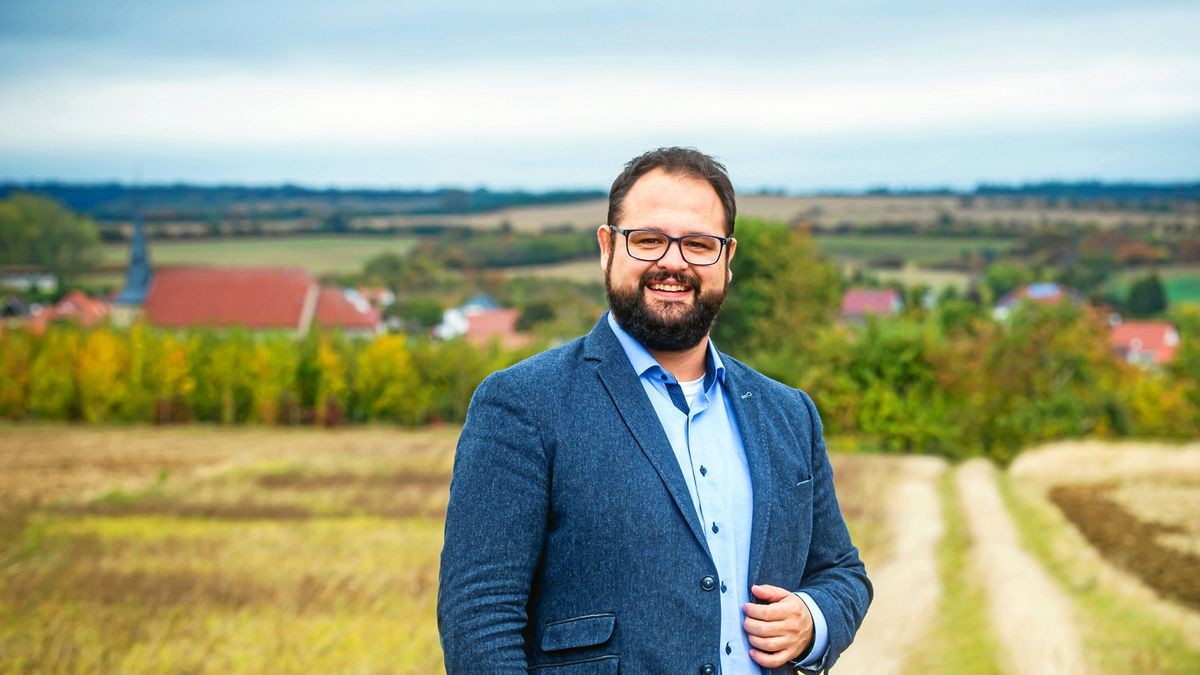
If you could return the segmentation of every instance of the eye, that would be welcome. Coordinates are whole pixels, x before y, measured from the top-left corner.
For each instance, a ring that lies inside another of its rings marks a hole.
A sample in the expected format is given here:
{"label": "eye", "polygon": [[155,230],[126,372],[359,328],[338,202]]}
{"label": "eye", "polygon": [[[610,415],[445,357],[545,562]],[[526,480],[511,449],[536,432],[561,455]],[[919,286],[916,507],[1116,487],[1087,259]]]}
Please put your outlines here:
{"label": "eye", "polygon": [[684,245],[690,250],[701,252],[710,252],[716,250],[719,244],[715,238],[709,237],[690,237],[683,240]]}
{"label": "eye", "polygon": [[635,246],[646,248],[654,248],[662,246],[667,240],[664,235],[650,231],[634,231],[629,233],[629,242]]}

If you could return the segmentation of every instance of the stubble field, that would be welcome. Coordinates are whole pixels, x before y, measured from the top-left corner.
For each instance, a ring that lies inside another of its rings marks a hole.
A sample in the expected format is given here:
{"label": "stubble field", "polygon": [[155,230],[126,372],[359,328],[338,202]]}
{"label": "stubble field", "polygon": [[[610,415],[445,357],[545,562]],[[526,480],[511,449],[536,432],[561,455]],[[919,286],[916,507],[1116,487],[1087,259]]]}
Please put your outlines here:
{"label": "stubble field", "polygon": [[[440,672],[441,664],[434,613],[442,524],[457,428],[406,431],[378,427],[336,430],[20,426],[0,428],[0,672]],[[1026,455],[1007,473],[974,463],[954,467],[930,458],[833,454],[842,506],[876,585],[876,602],[857,641],[838,670],[857,673],[1012,672],[1019,662],[997,628],[993,597],[1021,597],[1005,583],[1047,583],[1045,594],[1060,596],[1065,627],[1044,630],[1077,645],[1077,672],[1191,673],[1200,671],[1200,613],[1187,599],[1187,580],[1200,579],[1197,500],[1200,493],[1200,446],[1181,448],[1061,446]],[[1168,555],[1185,576],[1160,580],[1093,526],[1118,519]],[[1048,605],[1039,597],[1028,603],[1004,602],[1009,611],[1029,612],[1026,630],[1035,630]],[[1012,546],[998,547],[1007,528]]]}

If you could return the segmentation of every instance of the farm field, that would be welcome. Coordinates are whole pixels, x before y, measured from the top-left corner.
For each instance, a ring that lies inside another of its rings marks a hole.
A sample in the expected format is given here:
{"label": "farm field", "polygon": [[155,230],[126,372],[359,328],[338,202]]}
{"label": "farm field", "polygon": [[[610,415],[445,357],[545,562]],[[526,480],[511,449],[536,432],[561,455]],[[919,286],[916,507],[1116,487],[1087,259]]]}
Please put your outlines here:
{"label": "farm field", "polygon": [[1123,297],[1128,295],[1129,289],[1134,281],[1156,271],[1162,280],[1169,303],[1185,303],[1200,304],[1200,265],[1175,265],[1157,268],[1139,268],[1126,270],[1118,274],[1105,285],[1105,292],[1117,292]]}
{"label": "farm field", "polygon": [[[317,275],[358,272],[371,256],[387,251],[403,255],[416,243],[414,238],[379,238],[359,236],[298,236],[275,238],[242,238],[218,240],[169,240],[152,242],[150,249],[152,263],[170,265],[292,265],[302,267]],[[984,238],[829,235],[817,234],[814,238],[824,254],[839,260],[860,265],[877,256],[897,255],[909,262],[909,271],[876,270],[877,274],[890,280],[889,273],[905,283],[927,283],[938,288],[948,284],[965,285],[965,274],[926,269],[922,265],[956,259],[964,253],[988,250],[1003,252],[1012,244],[1009,239]],[[506,268],[502,271],[509,277],[526,275],[584,281],[601,280],[596,260],[589,258],[552,264]],[[127,264],[128,248],[127,244],[107,244],[103,247],[101,265],[111,270]],[[110,272],[93,277],[119,283],[123,278],[122,273]]]}
{"label": "farm field", "polygon": [[[442,523],[457,427],[411,431],[380,427],[330,430],[193,427],[83,427],[21,425],[0,427],[0,672],[438,672],[441,668],[434,611]],[[1006,472],[977,460],[956,467],[936,458],[833,453],[841,504],[876,586],[876,598],[863,631],[838,668],[850,673],[1083,672],[1195,673],[1200,669],[1200,606],[1190,596],[1200,575],[1200,445],[1182,447],[1130,444],[1069,443],[1026,453]],[[1074,668],[1026,667],[994,611],[998,604],[1017,614],[1023,649],[1035,655],[1040,645],[1074,645]],[[1098,525],[1115,517],[1135,531],[1147,554],[1135,559]],[[1063,626],[1041,629],[1055,641],[1037,639],[1049,595],[1055,597]],[[1183,574],[1159,582],[1144,560],[1167,560]],[[1014,602],[1036,582],[1047,590],[1026,602]],[[1063,493],[1090,507],[1058,507]]]}
{"label": "farm field", "polygon": [[840,235],[815,233],[813,238],[822,252],[827,256],[837,259],[869,260],[882,255],[895,256],[917,265],[926,265],[960,259],[964,254],[979,253],[990,250],[1000,255],[1010,249],[1016,241],[1012,239],[972,237],[879,236]]}
{"label": "farm field", "polygon": [[[1200,228],[1200,212],[1154,213],[1114,210],[1077,210],[1032,206],[1022,208],[1004,204],[993,204],[979,198],[968,205],[960,197],[932,196],[861,195],[849,196],[785,196],[745,194],[738,196],[738,215],[790,222],[803,220],[817,229],[830,229],[843,225],[861,226],[907,224],[932,225],[948,215],[958,221],[983,225],[1000,224],[1018,227],[1034,227],[1067,222],[1110,228],[1124,225],[1147,226],[1162,224],[1178,225],[1188,228]],[[354,227],[373,228],[421,225],[464,225],[491,230],[505,223],[520,231],[538,232],[548,227],[566,226],[593,229],[606,220],[607,200],[599,199],[571,204],[511,208],[489,213],[460,216],[387,216],[356,218]]]}
{"label": "farm field", "polygon": [[[316,275],[360,272],[365,261],[378,253],[389,252],[404,255],[415,243],[415,239],[402,237],[328,236],[311,235],[290,237],[234,238],[214,240],[157,240],[150,243],[150,256],[152,264],[173,265],[215,265],[248,266],[260,265],[301,267]],[[129,253],[128,243],[104,244],[101,262],[102,266],[123,266],[127,264]]]}

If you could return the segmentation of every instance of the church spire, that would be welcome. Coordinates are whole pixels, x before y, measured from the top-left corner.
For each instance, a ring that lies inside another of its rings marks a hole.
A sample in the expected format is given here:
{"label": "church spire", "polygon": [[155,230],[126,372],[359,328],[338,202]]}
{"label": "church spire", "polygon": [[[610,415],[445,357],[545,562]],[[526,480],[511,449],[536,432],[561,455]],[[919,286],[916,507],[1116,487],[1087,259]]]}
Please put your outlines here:
{"label": "church spire", "polygon": [[135,215],[133,237],[129,265],[124,289],[115,300],[116,304],[140,305],[144,303],[152,275],[144,233],[142,219],[140,213]]}

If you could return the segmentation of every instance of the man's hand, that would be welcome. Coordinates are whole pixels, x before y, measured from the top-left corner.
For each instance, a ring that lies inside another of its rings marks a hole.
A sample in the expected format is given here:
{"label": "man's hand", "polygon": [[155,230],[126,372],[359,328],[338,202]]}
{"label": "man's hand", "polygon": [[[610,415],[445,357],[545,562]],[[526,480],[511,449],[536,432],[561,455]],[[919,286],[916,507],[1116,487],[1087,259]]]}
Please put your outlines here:
{"label": "man's hand", "polygon": [[768,668],[774,668],[784,665],[805,653],[812,644],[814,627],[812,616],[803,600],[790,591],[772,585],[753,585],[751,589],[753,596],[769,604],[746,603],[742,608],[745,615],[744,627],[751,645],[750,656],[759,665]]}

